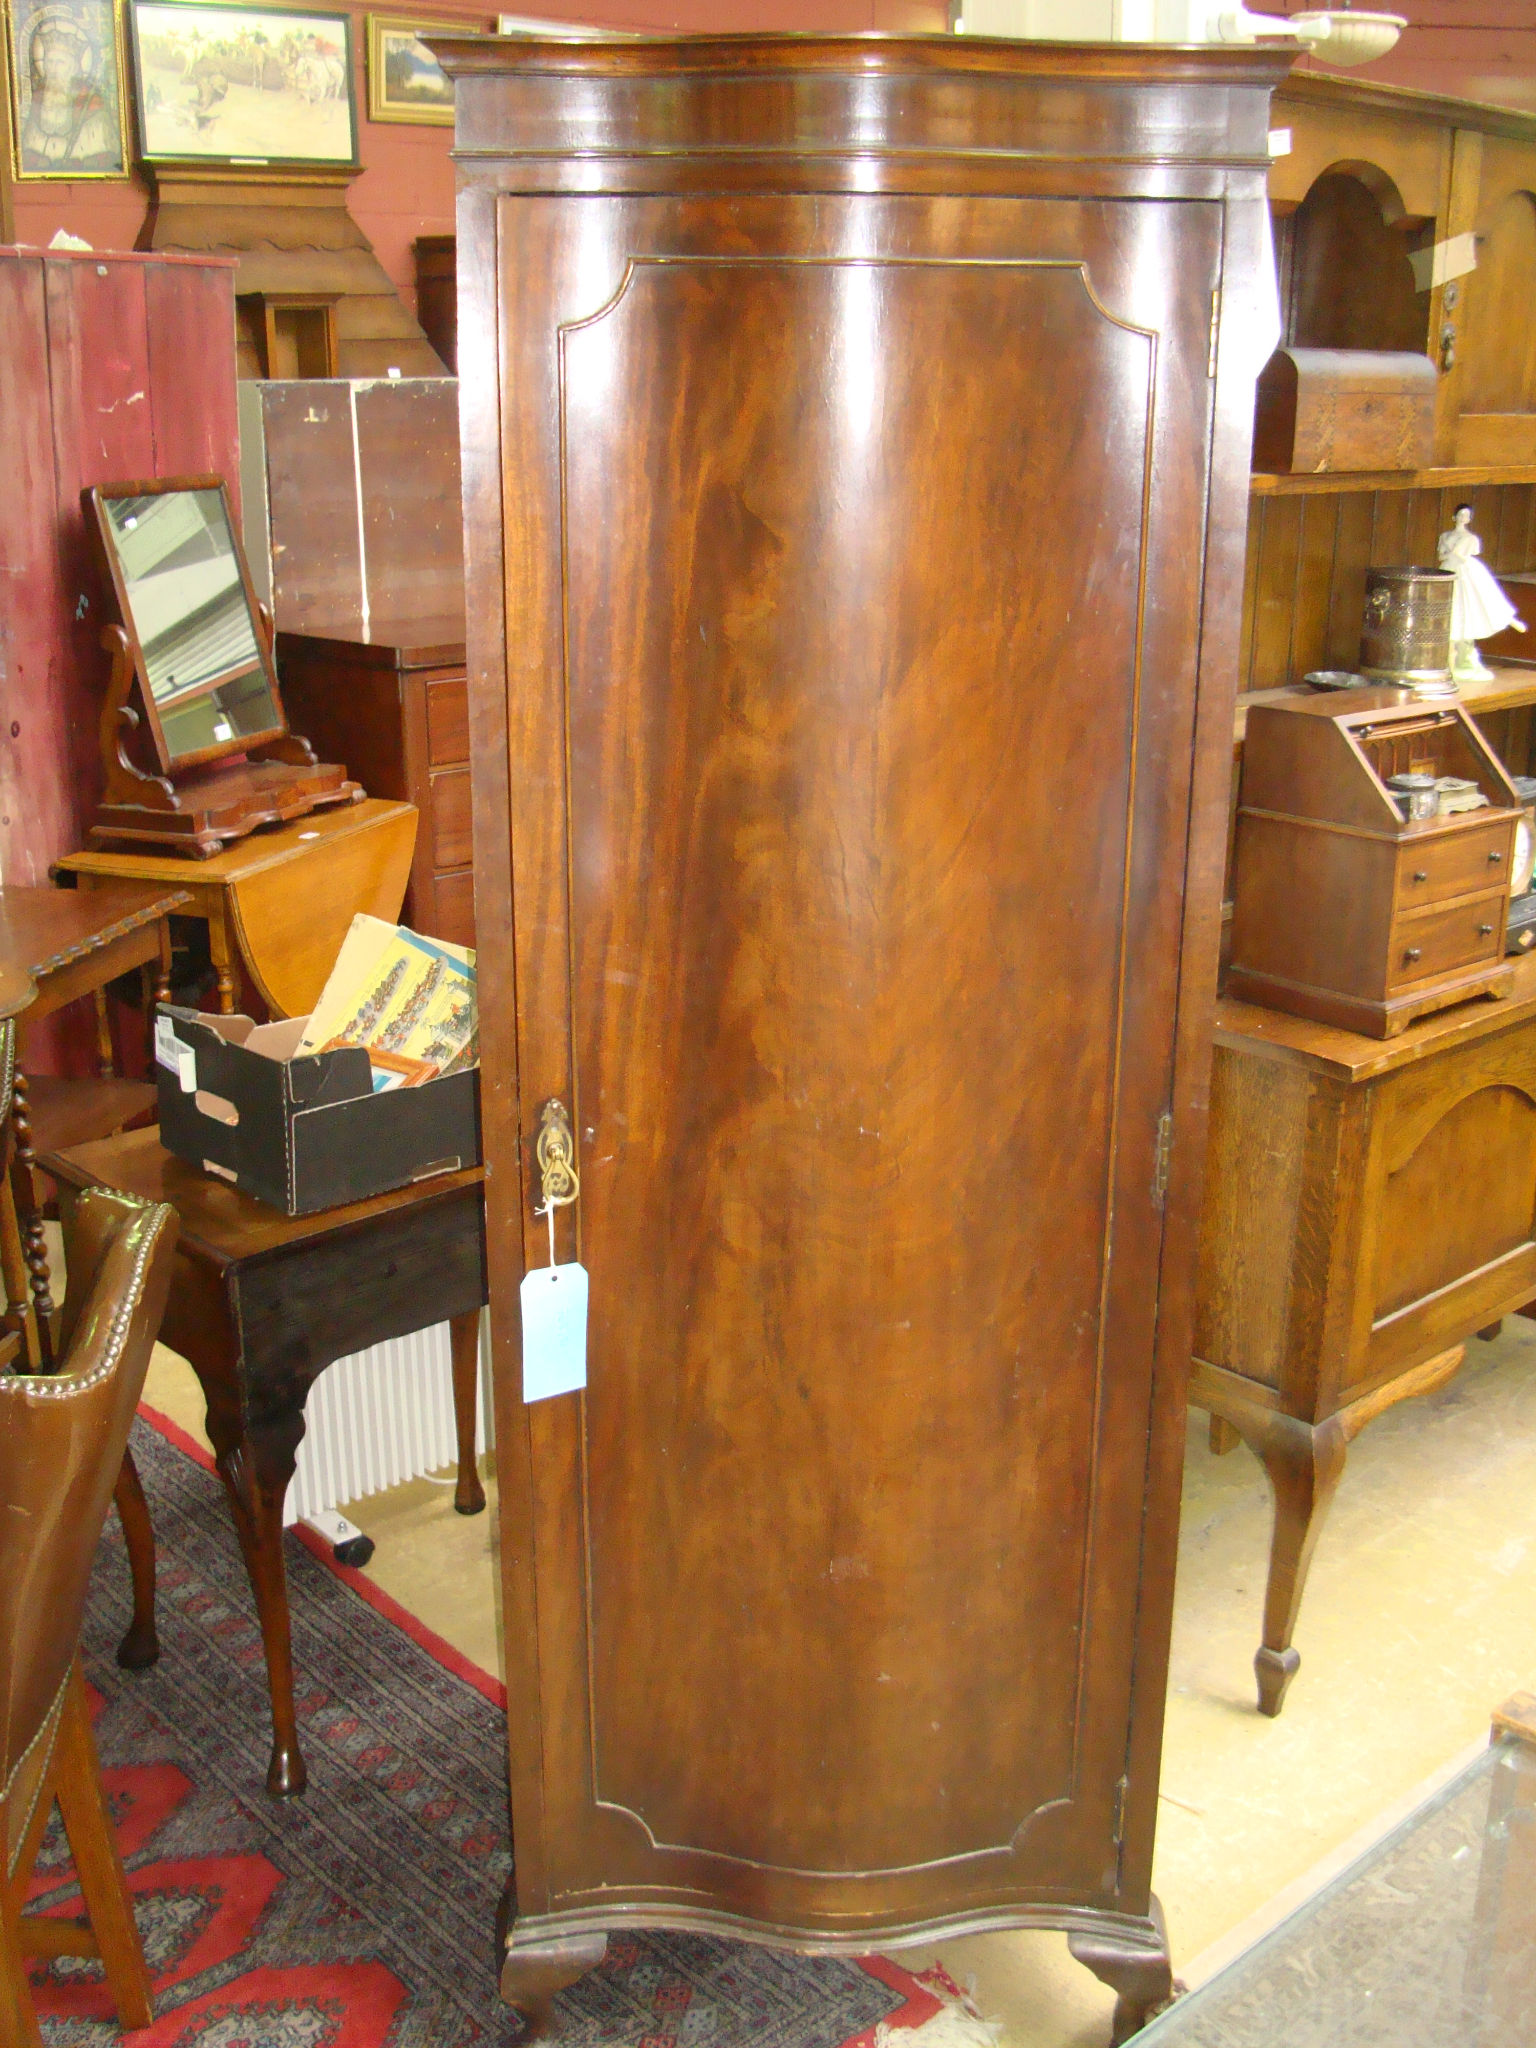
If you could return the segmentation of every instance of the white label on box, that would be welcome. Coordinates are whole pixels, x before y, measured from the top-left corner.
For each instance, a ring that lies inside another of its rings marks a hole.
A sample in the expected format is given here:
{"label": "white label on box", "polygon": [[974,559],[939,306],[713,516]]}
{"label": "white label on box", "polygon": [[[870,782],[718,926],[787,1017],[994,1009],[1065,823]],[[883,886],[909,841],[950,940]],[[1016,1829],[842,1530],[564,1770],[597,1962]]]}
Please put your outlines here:
{"label": "white label on box", "polygon": [[589,1281],[585,1267],[576,1263],[541,1268],[526,1273],[520,1289],[522,1325],[523,1397],[526,1404],[586,1387],[586,1339]]}
{"label": "white label on box", "polygon": [[157,1063],[178,1076],[183,1092],[195,1092],[197,1087],[195,1050],[180,1040],[171,1019],[158,1015],[155,1022],[155,1051]]}

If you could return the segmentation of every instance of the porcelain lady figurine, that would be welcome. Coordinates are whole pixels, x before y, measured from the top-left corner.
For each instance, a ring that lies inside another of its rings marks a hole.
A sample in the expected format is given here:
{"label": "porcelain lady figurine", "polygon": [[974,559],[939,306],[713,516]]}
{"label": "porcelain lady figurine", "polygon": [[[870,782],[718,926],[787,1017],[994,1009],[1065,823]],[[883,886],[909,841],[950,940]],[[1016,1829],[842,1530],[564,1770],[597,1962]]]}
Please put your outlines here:
{"label": "porcelain lady figurine", "polygon": [[1455,678],[1492,679],[1492,673],[1479,657],[1476,642],[1510,627],[1523,632],[1526,628],[1491,572],[1481,563],[1481,541],[1471,530],[1472,506],[1466,503],[1455,508],[1453,528],[1437,537],[1438,567],[1455,575],[1451,612],[1451,666]]}

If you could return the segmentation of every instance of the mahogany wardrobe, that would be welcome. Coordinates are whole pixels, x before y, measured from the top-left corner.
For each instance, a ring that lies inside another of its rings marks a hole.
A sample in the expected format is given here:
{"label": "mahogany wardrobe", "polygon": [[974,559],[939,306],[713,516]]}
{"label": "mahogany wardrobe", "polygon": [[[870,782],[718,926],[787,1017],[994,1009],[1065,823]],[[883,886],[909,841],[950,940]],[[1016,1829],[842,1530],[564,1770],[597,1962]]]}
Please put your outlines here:
{"label": "mahogany wardrobe", "polygon": [[[1289,60],[1275,51],[1066,46],[933,37],[752,36],[570,42],[433,40],[457,82],[459,332],[484,1103],[516,1877],[499,1936],[503,1994],[536,2018],[625,1925],[701,1930],[854,1954],[964,1930],[1054,1926],[1118,1993],[1117,2040],[1169,1991],[1167,1943],[1150,1890],[1233,707],[1254,379],[1277,334],[1265,193],[1269,96]],[[585,1390],[523,1401],[519,1281],[551,1260],[546,1183],[557,1259],[590,1274]]]}

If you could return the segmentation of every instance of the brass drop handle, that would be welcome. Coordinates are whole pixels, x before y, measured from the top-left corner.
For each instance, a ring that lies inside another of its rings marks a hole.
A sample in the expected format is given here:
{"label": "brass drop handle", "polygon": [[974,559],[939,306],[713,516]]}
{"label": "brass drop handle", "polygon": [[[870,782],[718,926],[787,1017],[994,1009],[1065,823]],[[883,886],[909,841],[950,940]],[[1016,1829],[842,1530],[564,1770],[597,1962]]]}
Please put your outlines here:
{"label": "brass drop handle", "polygon": [[1425,882],[1429,879],[1427,871],[1419,870],[1414,872],[1412,878],[1415,883],[1421,883]]}
{"label": "brass drop handle", "polygon": [[536,1214],[574,1203],[581,1189],[575,1161],[575,1147],[569,1117],[562,1103],[552,1098],[544,1104],[540,1114],[540,1128],[536,1142],[536,1162],[539,1169],[541,1200],[536,1206]]}
{"label": "brass drop handle", "polygon": [[1410,947],[1405,949],[1403,957],[1405,964],[1410,964],[1419,960],[1421,956],[1421,949],[1417,947]]}

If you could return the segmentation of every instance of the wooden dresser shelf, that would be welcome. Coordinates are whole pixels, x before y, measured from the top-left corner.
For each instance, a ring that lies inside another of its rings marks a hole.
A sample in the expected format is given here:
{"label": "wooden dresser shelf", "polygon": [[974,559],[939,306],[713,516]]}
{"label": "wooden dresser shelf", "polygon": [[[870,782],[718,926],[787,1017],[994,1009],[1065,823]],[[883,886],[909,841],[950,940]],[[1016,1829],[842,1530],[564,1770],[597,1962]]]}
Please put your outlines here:
{"label": "wooden dresser shelf", "polygon": [[1485,485],[1526,484],[1536,482],[1536,465],[1499,465],[1451,466],[1412,470],[1328,472],[1314,474],[1252,473],[1249,492],[1254,496],[1334,495],[1347,492],[1467,489]]}

